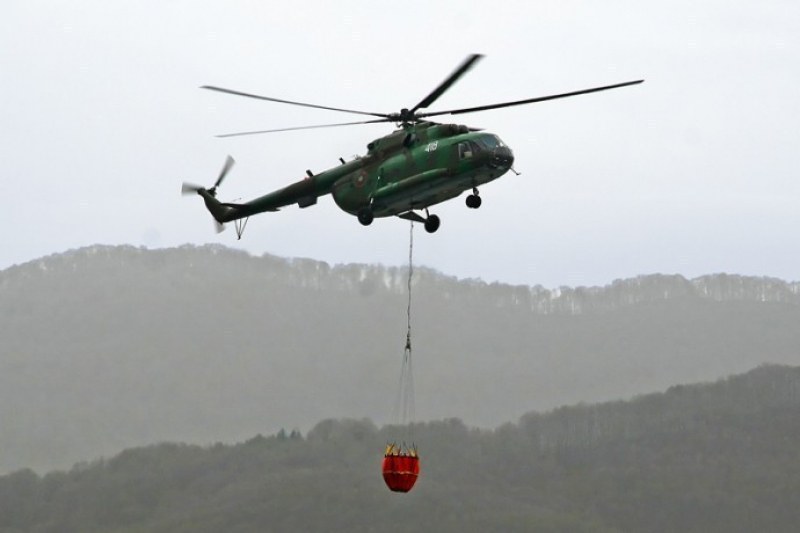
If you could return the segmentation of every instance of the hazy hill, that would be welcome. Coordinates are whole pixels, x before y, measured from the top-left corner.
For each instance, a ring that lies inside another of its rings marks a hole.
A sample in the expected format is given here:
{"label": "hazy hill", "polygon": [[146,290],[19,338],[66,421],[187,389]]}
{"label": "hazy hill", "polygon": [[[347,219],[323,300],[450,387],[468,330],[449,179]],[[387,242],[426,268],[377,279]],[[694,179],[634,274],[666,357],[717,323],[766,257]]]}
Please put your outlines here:
{"label": "hazy hill", "polygon": [[[71,465],[77,460],[111,454],[127,447],[162,441],[232,442],[285,427],[305,431],[322,418],[367,417],[383,424],[391,416],[405,337],[406,270],[366,265],[331,266],[316,261],[258,257],[216,246],[154,250],[97,246],[48,257],[0,271],[0,472],[27,466],[40,470]],[[800,284],[771,279],[716,275],[691,280],[662,274],[617,281],[606,287],[545,289],[460,280],[426,269],[417,269],[414,287],[414,352],[418,418],[425,420],[459,417],[468,424],[491,428],[531,410],[621,398],[686,382],[712,379],[746,370],[764,362],[800,364]]]}
{"label": "hazy hill", "polygon": [[257,436],[235,446],[198,446],[167,444],[128,450],[112,458],[40,477],[28,470],[0,477],[0,531],[78,532],[357,531],[507,531],[795,532],[800,514],[800,367],[769,366],[710,384],[680,386],[629,401],[567,407],[546,413],[528,413],[516,424],[506,424],[494,430],[472,430],[456,419],[417,425],[415,429],[422,455],[422,476],[411,494],[393,495],[383,485],[378,468],[384,442],[394,438],[396,428],[379,429],[367,420],[329,420],[319,423],[306,435]]}

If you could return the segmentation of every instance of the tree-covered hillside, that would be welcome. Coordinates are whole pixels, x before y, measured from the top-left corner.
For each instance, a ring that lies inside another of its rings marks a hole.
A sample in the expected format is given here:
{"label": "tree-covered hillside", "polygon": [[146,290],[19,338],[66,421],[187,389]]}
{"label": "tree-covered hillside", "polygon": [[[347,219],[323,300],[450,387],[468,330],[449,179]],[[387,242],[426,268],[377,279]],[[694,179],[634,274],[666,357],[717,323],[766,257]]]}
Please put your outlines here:
{"label": "tree-covered hillside", "polygon": [[612,403],[563,407],[550,412],[525,414],[516,425],[509,423],[492,430],[470,429],[457,419],[415,425],[415,432],[422,456],[422,477],[407,496],[388,492],[381,479],[379,468],[383,444],[397,435],[397,427],[378,428],[369,420],[325,420],[304,435],[283,432],[269,437],[256,436],[240,444],[203,447],[180,444],[163,444],[124,451],[110,459],[76,466],[67,472],[54,472],[41,477],[26,469],[0,478],[0,531],[80,532],[355,531],[621,531],[674,532],[796,531],[800,513],[800,367],[767,366],[711,384],[675,386],[665,392]]}
{"label": "tree-covered hillside", "polygon": [[[164,441],[233,442],[286,427],[308,431],[320,418],[367,417],[380,424],[390,421],[405,338],[406,270],[376,265],[331,265],[311,260],[258,257],[216,246],[156,250],[97,246],[55,255],[0,271],[0,473],[24,467],[43,471],[135,446]],[[532,409],[542,410],[573,403],[611,400],[662,389],[676,383],[715,379],[766,363],[800,364],[800,283],[719,274],[688,280],[680,276],[655,275],[616,281],[606,287],[549,289],[460,280],[420,267],[414,278],[413,336],[418,417],[423,420],[458,418],[470,426],[495,427]]]}

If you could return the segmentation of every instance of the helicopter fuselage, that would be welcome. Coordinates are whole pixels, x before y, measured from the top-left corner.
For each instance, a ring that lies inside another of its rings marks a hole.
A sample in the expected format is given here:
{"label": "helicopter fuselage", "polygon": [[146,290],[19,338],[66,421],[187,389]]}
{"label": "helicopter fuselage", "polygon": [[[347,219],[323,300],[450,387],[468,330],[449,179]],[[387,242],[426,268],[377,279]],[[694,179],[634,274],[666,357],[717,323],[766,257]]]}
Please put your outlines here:
{"label": "helicopter fuselage", "polygon": [[227,222],[294,204],[305,207],[315,204],[318,197],[330,194],[341,209],[360,218],[366,212],[375,217],[385,217],[404,214],[443,202],[502,176],[511,168],[514,159],[512,151],[495,135],[459,125],[447,125],[424,122],[406,126],[369,144],[367,154],[317,174],[309,173],[308,177],[244,204],[220,204],[225,209],[210,209],[219,222]]}

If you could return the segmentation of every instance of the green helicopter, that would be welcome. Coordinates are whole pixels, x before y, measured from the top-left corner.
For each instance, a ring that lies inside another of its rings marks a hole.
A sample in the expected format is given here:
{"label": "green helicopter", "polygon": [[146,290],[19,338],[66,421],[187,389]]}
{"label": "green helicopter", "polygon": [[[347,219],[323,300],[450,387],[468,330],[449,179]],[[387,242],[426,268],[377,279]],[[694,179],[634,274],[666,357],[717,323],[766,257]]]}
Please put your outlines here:
{"label": "green helicopter", "polygon": [[304,208],[314,205],[320,196],[330,194],[341,209],[357,218],[366,227],[377,217],[395,216],[424,224],[426,231],[433,234],[440,226],[440,217],[429,213],[430,207],[458,196],[471,189],[465,205],[476,210],[481,204],[478,187],[496,179],[513,169],[514,156],[512,151],[497,135],[463,125],[434,123],[427,118],[444,115],[456,115],[551,100],[639,84],[645,80],[638,80],[554,95],[445,111],[423,112],[484,56],[475,53],[467,57],[458,68],[426,97],[411,109],[404,108],[398,113],[377,113],[331,107],[274,98],[211,86],[202,88],[234,95],[287,104],[378,117],[369,120],[235,133],[218,136],[224,137],[385,122],[398,124],[397,130],[368,144],[366,155],[347,161],[340,159],[340,165],[316,174],[308,170],[304,179],[245,203],[222,203],[215,197],[218,188],[235,162],[229,155],[215,184],[209,188],[187,183],[182,184],[182,194],[200,194],[221,232],[224,223],[234,221],[240,239],[247,220],[251,215],[272,211],[294,204]]}

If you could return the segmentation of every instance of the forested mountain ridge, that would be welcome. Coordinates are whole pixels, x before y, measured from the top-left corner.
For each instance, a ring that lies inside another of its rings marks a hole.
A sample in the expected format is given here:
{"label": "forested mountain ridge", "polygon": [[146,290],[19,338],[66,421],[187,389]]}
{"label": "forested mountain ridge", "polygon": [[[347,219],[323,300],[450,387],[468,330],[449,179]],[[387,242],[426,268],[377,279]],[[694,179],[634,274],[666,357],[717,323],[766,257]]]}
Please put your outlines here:
{"label": "forested mountain ridge", "polygon": [[[405,337],[406,269],[369,265],[331,265],[311,260],[253,256],[218,246],[147,250],[138,248],[94,246],[48,257],[0,271],[0,473],[27,466],[41,471],[159,441],[230,442],[289,426],[305,430],[323,418],[366,417],[383,424],[390,418]],[[425,268],[417,268],[414,284],[414,351],[418,417],[423,420],[458,417],[471,426],[494,427],[528,412],[570,404],[624,398],[681,383],[714,379],[768,363],[800,364],[800,297],[797,283],[719,274],[690,280],[677,276],[655,275],[617,281],[606,287],[550,290],[455,279]]]}
{"label": "forested mountain ridge", "polygon": [[[406,293],[408,271],[403,267],[388,267],[380,265],[351,264],[331,266],[324,262],[307,259],[289,259],[265,254],[259,257],[218,245],[195,246],[187,245],[179,248],[151,250],[129,246],[104,246],[98,245],[53,255],[0,271],[0,291],[24,279],[35,280],[59,273],[89,269],[140,268],[148,270],[167,268],[166,262],[176,261],[174,269],[229,269],[225,277],[243,272],[250,276],[256,268],[258,277],[305,289],[358,291],[364,293],[381,290],[393,293]],[[541,286],[510,285],[471,279],[458,279],[430,269],[416,267],[417,285],[433,285],[444,299],[473,297],[497,306],[513,306],[527,309],[537,313],[578,313],[610,309],[644,302],[685,298],[694,298],[718,301],[744,301],[800,304],[800,282],[788,282],[774,278],[719,274],[706,275],[689,280],[679,275],[650,274],[624,280],[616,280],[604,287],[563,287],[548,289]]]}
{"label": "forested mountain ridge", "polygon": [[253,437],[237,445],[162,444],[127,450],[109,459],[80,464],[67,471],[39,476],[27,469],[0,477],[0,531],[78,532],[353,531],[499,531],[794,532],[800,517],[800,368],[771,365],[713,383],[673,386],[665,392],[605,404],[562,407],[546,413],[532,413],[492,430],[471,429],[456,419],[416,424],[414,430],[422,455],[422,475],[413,491],[405,496],[388,492],[380,478],[379,465],[384,443],[396,437],[397,427],[378,428],[368,420],[325,420],[303,436],[296,432]]}

